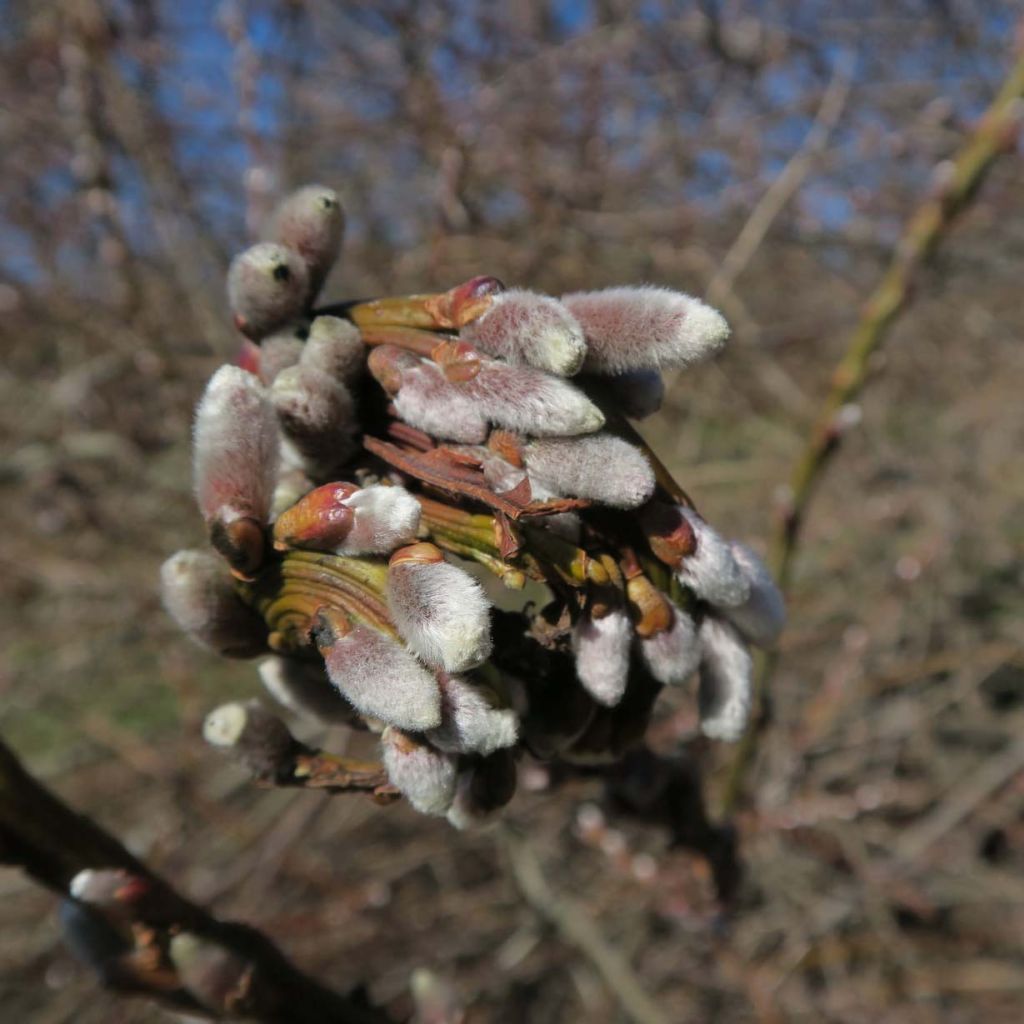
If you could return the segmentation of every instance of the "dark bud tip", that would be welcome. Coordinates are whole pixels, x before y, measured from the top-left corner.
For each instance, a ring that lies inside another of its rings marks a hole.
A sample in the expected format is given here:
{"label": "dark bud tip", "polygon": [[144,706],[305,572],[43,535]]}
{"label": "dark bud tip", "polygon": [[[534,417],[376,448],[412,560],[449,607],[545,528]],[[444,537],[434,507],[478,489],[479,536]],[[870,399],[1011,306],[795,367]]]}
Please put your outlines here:
{"label": "dark bud tip", "polygon": [[262,526],[255,520],[247,516],[225,523],[219,520],[214,522],[210,531],[210,540],[212,545],[227,561],[234,575],[243,580],[250,581],[263,564],[266,546]]}

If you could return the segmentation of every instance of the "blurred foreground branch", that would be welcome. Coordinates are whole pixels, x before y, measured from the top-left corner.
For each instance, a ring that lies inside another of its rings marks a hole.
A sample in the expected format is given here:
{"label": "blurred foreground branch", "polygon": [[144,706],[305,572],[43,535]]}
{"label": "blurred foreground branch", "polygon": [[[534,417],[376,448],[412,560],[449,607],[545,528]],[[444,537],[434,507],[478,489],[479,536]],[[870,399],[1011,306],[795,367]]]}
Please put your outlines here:
{"label": "blurred foreground branch", "polygon": [[74,952],[98,973],[106,985],[123,992],[146,995],[180,1011],[223,1019],[242,1017],[274,1024],[327,1024],[384,1024],[388,1017],[324,987],[294,967],[268,938],[248,926],[217,920],[200,907],[188,901],[134,858],[119,842],[88,819],[76,813],[28,774],[10,749],[0,742],[0,863],[21,867],[32,879],[65,897],[61,915],[66,939]]}
{"label": "blurred foreground branch", "polygon": [[[811,428],[806,444],[794,467],[783,511],[771,547],[770,566],[782,591],[787,591],[801,533],[817,485],[838,449],[848,420],[847,411],[868,381],[872,358],[909,302],[915,274],[943,240],[960,212],[970,204],[995,159],[1012,148],[1019,126],[1024,85],[1024,47],[1021,47],[1004,83],[974,131],[954,157],[936,169],[932,191],[912,217],[884,275],[867,302],[832,375],[831,387]],[[756,753],[760,725],[756,716],[737,750],[727,781],[723,801],[725,813],[733,812],[742,794],[746,774]],[[755,683],[755,699],[761,700],[776,665],[777,655],[769,653],[763,658]]]}

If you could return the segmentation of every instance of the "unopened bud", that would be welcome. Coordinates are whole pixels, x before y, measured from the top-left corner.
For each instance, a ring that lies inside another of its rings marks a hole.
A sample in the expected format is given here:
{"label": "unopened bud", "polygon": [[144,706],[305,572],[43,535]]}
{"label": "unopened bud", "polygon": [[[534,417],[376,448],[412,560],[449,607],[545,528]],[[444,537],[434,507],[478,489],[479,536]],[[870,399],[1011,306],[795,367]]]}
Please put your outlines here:
{"label": "unopened bud", "polygon": [[455,799],[447,815],[449,822],[460,831],[486,824],[496,812],[506,805],[514,796],[517,779],[515,759],[509,750],[503,749],[489,756],[472,761],[458,776]]}
{"label": "unopened bud", "polygon": [[696,546],[696,538],[689,519],[684,516],[680,506],[666,504],[659,501],[652,501],[642,508],[639,514],[640,523],[652,552],[663,563],[674,569],[681,565],[683,558],[693,553]]}
{"label": "unopened bud", "polygon": [[701,650],[697,635],[697,629],[693,619],[687,612],[673,604],[672,609],[672,622],[668,629],[648,638],[640,639],[638,646],[643,660],[654,679],[663,684],[679,685],[686,681],[695,670],[700,660]]}
{"label": "unopened bud", "polygon": [[662,592],[658,590],[647,576],[639,572],[626,580],[626,594],[629,607],[633,617],[635,634],[642,639],[651,638],[669,629],[672,623],[672,605]]}
{"label": "unopened bud", "polygon": [[341,482],[324,485],[306,493],[293,505],[280,514],[274,525],[273,535],[275,548],[282,550],[293,548],[322,551],[334,551],[342,544],[351,531],[355,520],[355,512],[345,501],[359,490],[355,484]]}
{"label": "unopened bud", "polygon": [[272,333],[298,317],[305,306],[309,287],[309,279],[306,266],[299,254],[288,247],[272,243],[258,243],[232,259],[228,275],[228,299],[238,329],[249,338],[257,341]]}
{"label": "unopened bud", "polygon": [[662,369],[686,367],[708,357],[721,348],[730,333],[728,325],[719,313],[699,300],[685,294],[657,287],[618,287],[592,292],[579,292],[564,296],[562,300],[582,326],[586,338],[587,352],[584,369],[592,372],[618,374],[639,369]]}
{"label": "unopened bud", "polygon": [[381,735],[382,759],[390,781],[406,798],[414,809],[427,815],[445,815],[452,802],[455,792],[457,759],[452,755],[439,751],[422,739],[388,726]]}
{"label": "unopened bud", "polygon": [[695,539],[695,550],[683,559],[677,569],[676,574],[680,582],[691,589],[698,597],[715,605],[732,608],[743,604],[750,595],[750,582],[737,561],[730,544],[692,510],[680,506],[680,514],[687,520]]}
{"label": "unopened bud", "polygon": [[581,368],[586,351],[582,328],[566,307],[554,298],[524,290],[509,290],[495,297],[485,313],[462,330],[460,336],[483,351],[514,364],[526,364],[560,376],[571,376]]}
{"label": "unopened bud", "polygon": [[309,284],[308,300],[312,300],[319,292],[328,273],[338,258],[345,224],[344,214],[337,192],[322,185],[309,185],[295,191],[280,204],[273,218],[272,233],[274,240],[295,251],[302,257],[308,270]]}
{"label": "unopened bud", "polygon": [[483,755],[514,745],[518,737],[518,718],[515,712],[494,689],[484,683],[474,682],[459,676],[442,676],[440,682],[442,697],[442,722],[439,727],[428,732],[427,737],[439,749],[453,753],[475,753]]}
{"label": "unopened bud", "polygon": [[165,608],[179,626],[201,644],[224,656],[244,658],[254,657],[266,651],[267,628],[262,618],[241,601],[220,560],[208,551],[179,551],[165,561],[161,569],[161,594]]}
{"label": "unopened bud", "polygon": [[275,700],[290,711],[302,717],[311,719],[323,725],[351,725],[357,717],[355,710],[331,684],[322,665],[315,665],[290,658],[270,657],[260,662],[257,667],[263,685]]}
{"label": "unopened bud", "polygon": [[613,706],[621,700],[627,685],[633,629],[625,609],[615,608],[601,618],[595,618],[585,615],[577,622],[572,635],[572,645],[576,660],[577,675],[582,685],[592,697],[602,705]]}
{"label": "unopened bud", "polygon": [[355,436],[359,426],[353,398],[345,384],[330,377],[326,373],[301,363],[280,371],[271,388],[270,397],[279,419],[283,433],[300,455],[302,468],[316,477],[328,475],[350,458],[356,448]]}
{"label": "unopened bud", "polygon": [[197,502],[211,532],[212,541],[239,574],[246,576],[258,569],[263,557],[262,527],[268,520],[278,464],[278,433],[274,412],[259,381],[249,373],[236,367],[223,366],[211,378],[197,408],[194,431],[194,479]]}
{"label": "unopened bud", "polygon": [[390,638],[366,626],[352,626],[344,615],[329,608],[322,608],[314,621],[313,634],[332,682],[360,712],[404,730],[424,732],[441,724],[441,695],[436,678],[410,653]]}
{"label": "unopened bud", "polygon": [[612,507],[628,509],[640,506],[650,498],[655,488],[654,473],[645,455],[637,448],[625,441],[609,434],[600,433],[584,437],[536,439],[524,447],[523,456],[532,481],[541,480],[558,494],[594,499]]}
{"label": "unopened bud", "polygon": [[490,625],[490,604],[480,584],[461,568],[444,561],[441,550],[430,544],[418,544],[396,551],[390,559],[388,577],[388,603],[393,621],[406,643],[429,665],[451,672],[461,672],[486,660],[491,650]]}
{"label": "unopened bud", "polygon": [[103,909],[115,917],[131,918],[138,907],[152,891],[152,884],[150,880],[123,869],[104,868],[82,870],[73,877],[68,888],[69,895],[80,901]]}
{"label": "unopened bud", "polygon": [[256,700],[233,702],[222,705],[207,715],[203,727],[203,738],[211,745],[230,752],[241,761],[257,780],[270,780],[288,772],[298,746],[285,724]]}
{"label": "unopened bud", "polygon": [[366,365],[367,350],[361,339],[359,331],[351,322],[335,316],[320,316],[313,320],[302,356],[302,364],[325,373],[333,379],[350,386],[358,381]]}
{"label": "unopened bud", "polygon": [[750,590],[748,598],[740,605],[722,609],[722,613],[752,643],[760,647],[769,647],[775,642],[785,625],[786,615],[784,599],[767,567],[754,551],[742,543],[733,542],[731,546],[732,553],[749,583]]}
{"label": "unopened bud", "polygon": [[728,623],[708,615],[701,624],[699,631],[701,654],[698,699],[702,731],[710,738],[736,742],[744,733],[750,716],[752,681],[752,664],[749,650],[737,631]]}
{"label": "unopened bud", "polygon": [[487,276],[477,276],[441,294],[428,299],[426,304],[431,320],[421,325],[429,328],[459,329],[479,318],[490,306],[494,298],[505,290],[503,283],[495,277]]}

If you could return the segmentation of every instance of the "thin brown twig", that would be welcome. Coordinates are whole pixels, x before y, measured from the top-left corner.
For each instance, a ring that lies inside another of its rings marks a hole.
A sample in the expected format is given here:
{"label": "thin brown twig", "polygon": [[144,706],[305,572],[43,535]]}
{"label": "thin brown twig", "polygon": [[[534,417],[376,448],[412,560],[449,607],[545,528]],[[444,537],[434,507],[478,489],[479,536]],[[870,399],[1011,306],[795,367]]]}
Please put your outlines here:
{"label": "thin brown twig", "polygon": [[[1019,124],[1021,99],[1024,95],[1024,51],[1022,47],[992,103],[955,156],[939,168],[932,191],[910,219],[885,274],[866,303],[832,376],[831,386],[793,470],[786,503],[773,538],[770,563],[781,589],[788,590],[801,533],[816,487],[840,445],[843,429],[843,410],[856,399],[868,382],[873,354],[881,347],[897,319],[909,305],[913,280],[919,270],[945,238],[958,215],[969,205],[997,157],[1010,150]],[[746,775],[756,754],[761,724],[755,714],[753,723],[739,746],[727,777],[722,804],[726,814],[734,812],[743,791]],[[769,653],[761,661],[755,685],[755,698],[759,703],[777,664],[777,654]]]}

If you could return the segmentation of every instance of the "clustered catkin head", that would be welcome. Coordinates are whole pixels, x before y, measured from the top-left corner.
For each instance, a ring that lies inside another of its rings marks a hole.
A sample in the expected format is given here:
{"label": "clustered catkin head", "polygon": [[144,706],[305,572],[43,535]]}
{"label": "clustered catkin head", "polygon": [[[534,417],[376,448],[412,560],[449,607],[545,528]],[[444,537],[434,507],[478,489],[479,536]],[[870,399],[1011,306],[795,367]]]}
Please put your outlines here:
{"label": "clustered catkin head", "polygon": [[[627,421],[656,412],[664,391],[660,371],[688,367],[718,352],[730,332],[722,316],[696,298],[661,288],[623,287],[551,297],[479,277],[446,292],[315,307],[316,296],[339,252],[344,218],[335,192],[310,185],[286,199],[271,222],[269,237],[233,260],[227,287],[235,322],[245,339],[239,364],[218,369],[198,404],[194,432],[195,493],[215,552],[178,552],[163,566],[165,607],[186,631],[224,656],[265,656],[258,673],[270,694],[288,709],[324,723],[364,726],[380,734],[381,757],[391,784],[417,809],[464,827],[486,820],[512,797],[521,755],[591,764],[615,760],[641,739],[659,689],[696,678],[701,730],[712,739],[737,740],[746,727],[751,707],[751,644],[771,645],[784,624],[782,597],[756,553],[716,533],[662,469]],[[548,605],[498,613],[480,583],[482,569],[513,589],[532,579],[547,585]]]}

